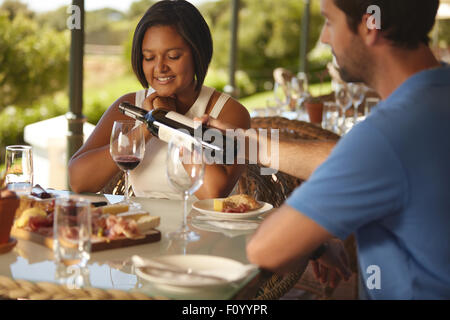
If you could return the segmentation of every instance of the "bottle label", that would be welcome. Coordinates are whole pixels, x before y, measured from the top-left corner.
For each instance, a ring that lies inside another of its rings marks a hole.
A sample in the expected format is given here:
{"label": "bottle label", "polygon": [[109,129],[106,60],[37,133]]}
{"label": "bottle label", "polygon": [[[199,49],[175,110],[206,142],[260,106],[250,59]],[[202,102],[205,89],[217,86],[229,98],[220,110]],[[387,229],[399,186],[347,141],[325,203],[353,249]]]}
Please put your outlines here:
{"label": "bottle label", "polygon": [[196,127],[195,125],[195,121],[185,116],[175,112],[171,111],[167,113],[165,117],[190,127],[192,128],[196,128],[198,125],[202,125],[199,123]]}
{"label": "bottle label", "polygon": [[193,139],[188,132],[183,132],[183,131],[172,128],[160,123],[156,123],[159,127],[158,132],[158,138],[168,143],[172,140],[170,139],[178,138],[179,143],[188,150],[192,152],[192,139]]}

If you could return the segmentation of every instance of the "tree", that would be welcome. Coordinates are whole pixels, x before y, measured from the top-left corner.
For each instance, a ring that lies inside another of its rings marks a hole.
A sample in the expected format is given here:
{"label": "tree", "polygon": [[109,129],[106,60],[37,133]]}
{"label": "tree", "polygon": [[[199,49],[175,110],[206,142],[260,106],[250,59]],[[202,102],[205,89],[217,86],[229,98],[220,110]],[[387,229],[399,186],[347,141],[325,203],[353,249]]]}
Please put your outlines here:
{"label": "tree", "polygon": [[[281,66],[294,72],[298,71],[299,63],[300,40],[304,6],[303,2],[298,0],[279,0],[275,2],[271,0],[241,0],[240,4],[238,45],[239,49],[238,56],[238,68],[246,72],[254,82],[258,85],[258,89],[262,90],[264,82],[272,80],[272,70]],[[221,0],[217,2],[203,4],[200,8],[206,18],[213,33],[214,47],[213,68],[227,68],[229,61],[230,23],[230,15],[231,9],[229,0]],[[320,35],[323,20],[320,14],[320,10],[318,1],[312,1],[309,46],[309,50],[313,49]]]}
{"label": "tree", "polygon": [[0,11],[0,57],[0,110],[9,105],[13,105],[25,107],[31,105],[45,95],[53,93],[66,87],[68,79],[69,45],[69,33],[54,31],[45,26],[41,26],[35,21],[19,13],[11,21],[5,11]]}
{"label": "tree", "polygon": [[29,18],[33,18],[34,14],[34,12],[28,9],[28,5],[17,0],[5,0],[1,6],[0,7],[0,11],[4,11],[7,12],[9,19],[12,20],[20,13],[25,16]]}
{"label": "tree", "polygon": [[157,1],[151,0],[138,0],[140,1],[136,1],[131,4],[127,14],[128,18],[131,19],[141,18],[150,6],[154,4]]}

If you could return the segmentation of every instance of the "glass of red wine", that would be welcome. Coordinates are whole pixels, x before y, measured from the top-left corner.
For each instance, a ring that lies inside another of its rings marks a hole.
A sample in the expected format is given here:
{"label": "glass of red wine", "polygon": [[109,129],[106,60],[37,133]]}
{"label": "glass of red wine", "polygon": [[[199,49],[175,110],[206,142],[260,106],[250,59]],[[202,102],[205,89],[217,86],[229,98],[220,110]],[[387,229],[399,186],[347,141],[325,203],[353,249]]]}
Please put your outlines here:
{"label": "glass of red wine", "polygon": [[125,197],[122,203],[128,205],[130,210],[136,209],[140,209],[141,205],[130,200],[128,191],[129,189],[128,175],[129,171],[137,167],[144,157],[145,147],[144,128],[140,123],[134,120],[120,120],[114,122],[110,140],[110,152],[111,156],[121,170],[125,171],[125,190],[124,195]]}

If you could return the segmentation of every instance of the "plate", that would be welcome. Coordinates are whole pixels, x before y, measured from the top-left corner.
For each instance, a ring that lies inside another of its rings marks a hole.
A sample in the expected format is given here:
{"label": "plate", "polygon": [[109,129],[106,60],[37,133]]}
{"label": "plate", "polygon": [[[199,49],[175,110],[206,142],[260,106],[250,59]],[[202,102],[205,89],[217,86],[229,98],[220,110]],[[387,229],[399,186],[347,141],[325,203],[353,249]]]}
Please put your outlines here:
{"label": "plate", "polygon": [[[203,214],[210,216],[220,218],[235,219],[254,218],[269,211],[274,208],[271,204],[259,201],[258,202],[263,205],[260,209],[254,210],[248,212],[242,213],[228,213],[216,211],[214,209],[214,199],[207,199],[203,200],[200,200],[193,203],[192,207],[196,210]],[[219,200],[224,200],[222,199],[216,199]]]}
{"label": "plate", "polygon": [[170,271],[163,271],[155,269],[143,267],[136,267],[136,274],[142,278],[165,289],[171,289],[175,291],[182,289],[197,289],[204,290],[213,288],[224,287],[244,279],[248,274],[248,272],[242,272],[245,267],[243,263],[230,259],[221,257],[204,255],[169,255],[156,257],[151,259],[154,263],[159,263],[170,266],[172,268],[184,270],[191,269],[195,272],[202,272],[206,273],[209,271],[227,278],[222,281],[207,277],[200,277],[192,275],[175,273]]}

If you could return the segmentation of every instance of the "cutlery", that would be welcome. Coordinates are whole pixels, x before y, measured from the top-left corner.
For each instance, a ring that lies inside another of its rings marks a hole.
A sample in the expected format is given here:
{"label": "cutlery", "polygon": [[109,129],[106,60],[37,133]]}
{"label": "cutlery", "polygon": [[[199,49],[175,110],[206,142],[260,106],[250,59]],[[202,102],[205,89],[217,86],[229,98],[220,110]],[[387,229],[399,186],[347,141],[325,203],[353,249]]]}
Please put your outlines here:
{"label": "cutlery", "polygon": [[215,275],[206,274],[199,271],[195,271],[191,268],[181,268],[157,261],[153,260],[151,261],[143,259],[137,256],[133,256],[132,261],[135,266],[139,268],[147,269],[151,269],[161,271],[166,271],[179,274],[183,274],[190,275],[217,280],[223,282],[227,282],[228,280],[226,278]]}
{"label": "cutlery", "polygon": [[219,276],[211,275],[202,273],[195,271],[190,268],[186,269],[180,269],[172,267],[165,266],[163,267],[159,267],[152,265],[145,265],[140,267],[140,268],[160,271],[164,271],[179,274],[183,274],[188,275],[215,280],[223,282],[227,282],[227,279],[224,278]]}

